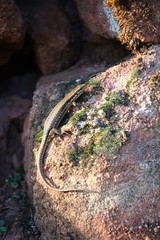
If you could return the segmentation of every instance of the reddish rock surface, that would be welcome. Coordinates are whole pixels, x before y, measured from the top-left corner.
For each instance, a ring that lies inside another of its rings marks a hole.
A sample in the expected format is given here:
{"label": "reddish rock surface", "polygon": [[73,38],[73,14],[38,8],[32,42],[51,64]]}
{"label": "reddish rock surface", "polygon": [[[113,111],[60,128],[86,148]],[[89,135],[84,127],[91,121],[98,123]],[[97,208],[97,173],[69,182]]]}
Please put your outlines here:
{"label": "reddish rock surface", "polygon": [[25,32],[23,20],[21,15],[19,9],[13,0],[1,0],[0,3],[0,64],[5,64],[10,58],[14,52],[22,48],[23,43],[25,34]]}
{"label": "reddish rock surface", "polygon": [[122,44],[126,44],[130,49],[135,49],[139,46],[142,46],[148,44],[159,43],[160,41],[160,22],[159,18],[160,6],[160,2],[156,0],[141,1],[135,0],[129,0],[121,2],[122,1],[114,1],[108,0],[110,1],[106,1],[107,6],[109,6],[114,9],[115,13],[114,17],[117,19],[117,22],[119,26],[120,32],[120,39],[122,43]]}
{"label": "reddish rock surface", "polygon": [[90,40],[95,41],[99,40],[94,37],[95,36],[110,39],[118,39],[119,41],[119,31],[118,26],[115,19],[112,16],[112,12],[109,8],[105,7],[105,1],[89,0],[88,1],[82,0],[81,1],[77,0],[76,1],[77,7],[80,19],[81,19],[83,24],[94,36],[90,36]]}
{"label": "reddish rock surface", "polygon": [[43,74],[47,74],[57,72],[70,66],[78,59],[79,55],[79,39],[76,39],[76,35],[75,35],[71,25],[60,4],[59,1],[53,1],[51,0],[41,1],[38,0],[31,4],[31,6],[27,21],[28,27],[28,33],[31,38],[36,59],[38,65]]}
{"label": "reddish rock surface", "polygon": [[[160,46],[157,45],[144,52],[127,59],[93,78],[84,95],[85,103],[75,106],[67,119],[72,116],[73,112],[86,113],[86,117],[75,125],[70,121],[67,126],[72,136],[55,137],[48,146],[44,169],[45,175],[61,188],[68,187],[87,189],[88,193],[57,193],[47,188],[42,182],[37,174],[36,164],[39,144],[37,132],[42,129],[42,124],[53,106],[72,88],[73,84],[62,83],[56,84],[50,82],[41,85],[35,92],[33,100],[33,106],[25,123],[25,129],[23,139],[25,147],[25,168],[29,189],[35,208],[35,221],[42,233],[41,239],[89,239],[98,240],[129,239],[142,240],[151,239],[156,240],[160,239],[159,210],[160,197],[159,192],[159,159],[160,155],[159,138],[160,123],[159,118],[159,93],[160,86],[158,80],[160,76]],[[96,136],[102,136],[106,130],[112,132],[103,139],[102,146]],[[104,112],[104,104],[108,104],[109,95],[112,112]],[[113,97],[116,92],[122,96],[122,101],[118,104],[119,99]],[[119,129],[116,137],[114,129]],[[90,148],[85,146],[91,142]],[[128,95],[128,101],[123,97]]]}

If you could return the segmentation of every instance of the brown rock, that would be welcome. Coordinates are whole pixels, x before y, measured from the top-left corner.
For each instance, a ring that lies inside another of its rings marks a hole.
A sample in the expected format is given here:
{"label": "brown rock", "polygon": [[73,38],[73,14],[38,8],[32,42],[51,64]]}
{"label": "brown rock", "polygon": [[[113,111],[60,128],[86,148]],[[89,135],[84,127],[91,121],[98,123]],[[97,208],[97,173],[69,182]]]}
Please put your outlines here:
{"label": "brown rock", "polygon": [[47,74],[55,72],[58,72],[63,69],[68,67],[76,61],[79,55],[79,40],[75,38],[74,31],[68,19],[65,15],[59,1],[54,1],[50,0],[42,1],[37,0],[31,3],[31,10],[28,17],[28,33],[32,40],[34,50],[37,63],[43,74]]}
{"label": "brown rock", "polygon": [[[160,155],[159,140],[159,131],[160,125],[158,108],[160,104],[159,100],[160,52],[160,46],[156,45],[144,53],[135,55],[91,79],[90,84],[83,95],[86,102],[73,108],[69,115],[63,118],[70,119],[74,112],[79,112],[83,118],[77,121],[75,117],[67,124],[72,136],[55,136],[53,141],[47,147],[45,159],[44,173],[57,187],[64,188],[69,187],[87,189],[89,192],[71,193],[58,193],[47,188],[39,178],[36,165],[38,146],[37,132],[42,129],[42,124],[53,106],[64,96],[63,91],[67,92],[74,86],[63,83],[55,84],[50,82],[40,86],[35,92],[31,111],[25,126],[24,138],[25,148],[25,170],[27,174],[27,180],[36,211],[35,216],[36,223],[42,234],[42,239],[92,239],[96,240],[129,239],[139,240],[147,237],[154,240],[159,240],[159,232],[155,232],[155,227],[159,228],[158,222],[159,216],[158,212],[160,199],[159,192],[159,159]],[[100,108],[102,114],[97,114]],[[100,81],[100,88],[97,81]]]}
{"label": "brown rock", "polygon": [[105,1],[87,0],[89,1],[81,0],[82,1],[76,0],[77,7],[79,14],[80,17],[85,27],[86,28],[90,31],[93,36],[90,36],[90,41],[91,39],[94,41],[98,41],[95,36],[101,37],[109,39],[118,39],[119,41],[119,33],[118,26],[115,19],[112,16],[112,10],[109,10],[111,9],[105,7]]}
{"label": "brown rock", "polygon": [[136,0],[118,1],[108,1],[106,0],[106,5],[110,7],[111,9],[113,8],[115,12],[115,18],[119,21],[117,21],[119,26],[120,32],[120,39],[122,43],[122,44],[126,44],[129,49],[135,49],[139,46],[144,46],[142,45],[148,44],[159,43],[160,41],[160,23],[159,19],[160,7],[160,2],[156,0],[140,1]]}
{"label": "brown rock", "polygon": [[20,12],[17,6],[13,0],[1,0],[0,3],[0,64],[4,64],[9,60],[13,53],[21,48],[23,44],[25,32],[24,27],[23,20],[21,16]]}

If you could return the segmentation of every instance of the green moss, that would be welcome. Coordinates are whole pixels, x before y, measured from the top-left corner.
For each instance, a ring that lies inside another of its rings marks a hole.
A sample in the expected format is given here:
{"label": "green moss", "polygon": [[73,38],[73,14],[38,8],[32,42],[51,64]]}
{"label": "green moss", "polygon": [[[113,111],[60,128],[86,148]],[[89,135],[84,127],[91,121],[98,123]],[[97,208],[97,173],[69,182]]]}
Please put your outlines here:
{"label": "green moss", "polygon": [[90,132],[90,127],[87,123],[83,128],[78,127],[79,133],[81,134],[85,134]]}
{"label": "green moss", "polygon": [[108,101],[109,106],[113,106],[114,107],[121,104],[123,105],[127,105],[129,101],[129,97],[127,93],[120,91],[112,91],[114,92],[110,92],[106,98],[107,103]]}
{"label": "green moss", "polygon": [[71,121],[74,126],[76,126],[77,125],[79,121],[85,121],[87,118],[86,112],[83,110],[83,111],[75,113],[71,118]]}
{"label": "green moss", "polygon": [[142,72],[139,68],[138,70],[138,67],[136,67],[131,74],[130,78],[127,83],[126,85],[127,93],[129,93],[131,85],[135,83],[139,77]]}
{"label": "green moss", "polygon": [[37,132],[35,137],[37,138],[35,139],[41,139],[43,135],[44,130],[43,129]]}
{"label": "green moss", "polygon": [[[121,133],[121,129],[119,128],[114,128],[113,126],[109,125],[101,130],[101,131],[91,138],[89,142],[84,146],[79,148],[71,153],[70,153],[69,157],[70,161],[74,163],[77,167],[79,165],[79,161],[83,159],[83,165],[84,167],[88,165],[89,161],[94,155],[100,157],[102,153],[105,157],[110,157],[117,153],[122,145],[124,141],[123,135]],[[107,113],[107,117],[111,117],[114,113],[114,107],[120,104],[124,105],[128,105],[129,101],[129,96],[126,92],[118,91],[114,91],[110,93],[109,93],[107,97],[106,98],[106,102],[100,105],[97,110],[93,113],[93,117],[96,116],[98,110],[102,109]],[[83,111],[79,113],[75,113],[71,120],[74,126],[78,124],[78,121],[85,121],[87,117],[86,115],[86,111]],[[80,132],[84,133],[86,129],[89,131],[91,127],[87,126],[87,128],[84,127],[84,129],[80,129]],[[92,109],[88,109],[89,112]]]}
{"label": "green moss", "polygon": [[[78,148],[74,151],[69,154],[69,158],[72,163],[76,166],[78,166],[80,160],[83,160],[83,166],[86,167],[90,161],[92,155],[93,156],[101,157],[102,153],[106,158],[110,158],[118,153],[123,144],[126,140],[121,132],[122,130],[119,128],[115,128],[110,126],[103,129],[98,133],[96,135],[92,137],[88,144],[87,144],[83,147]],[[89,164],[93,165],[95,158],[94,161]]]}
{"label": "green moss", "polygon": [[95,77],[91,78],[89,81],[89,85],[95,87],[100,87],[100,83],[99,79],[98,79]]}
{"label": "green moss", "polygon": [[72,151],[74,152],[69,153],[69,159],[75,166],[79,165],[79,161],[78,152],[76,151]]}
{"label": "green moss", "polygon": [[120,91],[112,91],[114,92],[110,92],[106,98],[106,102],[101,104],[98,108],[97,110],[99,111],[101,108],[106,114],[107,118],[110,118],[115,113],[114,108],[116,106],[121,104],[126,106],[127,105],[129,104],[129,97],[128,93]]}
{"label": "green moss", "polygon": [[97,155],[98,153],[98,155],[103,153],[103,154],[108,156],[109,157],[113,156],[113,155],[117,154],[117,153],[120,149],[124,141],[124,140],[121,133],[121,129],[117,128],[118,129],[111,127],[107,127],[103,129],[96,135],[96,145],[94,150]]}
{"label": "green moss", "polygon": [[110,110],[111,106],[110,106],[109,102],[105,102],[105,103],[100,104],[97,110],[101,110],[101,108],[104,112],[108,112],[106,111]]}
{"label": "green moss", "polygon": [[0,232],[4,233],[4,231],[5,233],[7,228],[4,226],[4,222],[1,218],[0,223]]}
{"label": "green moss", "polygon": [[106,118],[109,119],[112,117],[115,112],[113,108],[109,103],[110,102],[107,102],[102,104],[98,107],[97,111],[101,110],[102,109],[106,114]]}
{"label": "green moss", "polygon": [[9,177],[5,179],[5,181],[8,185],[9,184],[14,188],[18,188],[18,186],[21,180],[22,180],[22,176],[21,173],[17,173],[15,177],[11,175],[7,176]]}
{"label": "green moss", "polygon": [[89,142],[89,143],[86,147],[86,152],[87,150],[88,155],[93,154],[95,146],[95,136],[93,137],[92,138]]}

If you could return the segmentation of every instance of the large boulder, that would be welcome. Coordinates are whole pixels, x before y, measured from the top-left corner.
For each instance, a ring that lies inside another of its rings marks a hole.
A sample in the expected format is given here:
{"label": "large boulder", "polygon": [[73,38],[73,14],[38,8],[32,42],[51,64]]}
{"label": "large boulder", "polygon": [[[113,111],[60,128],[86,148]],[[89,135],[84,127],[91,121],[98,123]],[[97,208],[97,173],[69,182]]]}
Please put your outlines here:
{"label": "large boulder", "polygon": [[80,18],[85,28],[89,30],[90,34],[86,33],[84,34],[90,35],[90,40],[93,41],[100,41],[100,38],[112,39],[119,40],[119,31],[116,19],[112,16],[112,11],[113,10],[105,6],[105,1],[89,0],[88,1],[82,0],[81,1],[77,0],[76,0],[77,8],[79,15]]}
{"label": "large boulder", "polygon": [[79,100],[79,104],[73,107],[69,114],[65,116],[63,122],[64,128],[70,135],[56,136],[48,145],[45,156],[45,162],[43,167],[45,176],[59,188],[72,188],[85,189],[81,192],[60,193],[50,189],[44,185],[37,172],[37,161],[40,137],[43,124],[50,111],[63,97],[65,93],[70,91],[75,83],[59,83],[47,82],[36,89],[33,100],[33,106],[25,123],[23,139],[25,147],[25,155],[24,162],[28,185],[35,209],[35,221],[42,234],[42,239],[92,239],[96,240],[131,239],[159,239],[159,219],[160,215],[159,210],[160,197],[159,192],[159,165],[160,153],[159,142],[160,122],[159,118],[160,90],[160,46],[157,45],[144,52],[126,59],[121,63],[90,79],[86,91]]}
{"label": "large boulder", "polygon": [[[75,33],[73,27],[62,8],[59,1],[46,0],[47,1],[40,0],[36,0],[30,3],[30,7],[26,3],[26,9],[30,9],[27,17],[26,18],[27,32],[31,39],[35,55],[36,61],[40,69],[44,75],[49,74],[54,72],[58,72],[68,67],[74,63],[78,59],[79,55],[79,39]],[[23,9],[23,4],[19,3],[22,7],[22,11],[25,12],[25,8]]]}
{"label": "large boulder", "polygon": [[1,0],[0,3],[0,65],[5,63],[9,60],[13,53],[21,48],[23,44],[25,33],[24,25],[22,17],[19,9],[15,3],[14,0]]}

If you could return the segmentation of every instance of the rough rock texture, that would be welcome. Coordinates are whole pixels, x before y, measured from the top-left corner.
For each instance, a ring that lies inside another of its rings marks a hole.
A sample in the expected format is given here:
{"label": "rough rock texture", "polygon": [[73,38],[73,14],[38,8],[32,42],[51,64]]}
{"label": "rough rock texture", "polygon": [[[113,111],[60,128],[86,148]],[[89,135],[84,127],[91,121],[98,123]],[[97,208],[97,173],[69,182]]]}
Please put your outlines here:
{"label": "rough rock texture", "polygon": [[0,64],[4,64],[9,60],[13,53],[21,48],[23,44],[24,38],[25,33],[23,20],[19,10],[17,6],[13,0],[1,0],[0,3]]}
{"label": "rough rock texture", "polygon": [[129,49],[135,49],[139,46],[144,46],[142,45],[148,44],[159,43],[160,41],[160,20],[159,16],[160,8],[160,2],[156,0],[151,0],[145,1],[133,0],[121,1],[117,0],[115,1],[109,0],[105,0],[107,8],[108,6],[112,9],[113,8],[115,13],[114,16],[117,20],[118,25],[120,30],[120,39],[122,43],[127,45]]}
{"label": "rough rock texture", "polygon": [[73,84],[62,83],[56,84],[50,83],[40,86],[34,94],[33,105],[25,125],[25,129],[23,138],[25,146],[25,168],[29,189],[35,208],[35,221],[42,233],[41,239],[90,239],[94,240],[133,239],[137,240],[142,239],[160,239],[159,222],[160,215],[159,208],[160,201],[159,190],[159,167],[160,151],[159,144],[160,122],[159,118],[160,90],[160,46],[156,45],[145,52],[137,54],[91,79],[86,92],[78,101],[82,103],[73,108],[65,120],[71,119],[66,127],[72,136],[66,135],[62,137],[56,136],[48,146],[45,162],[44,170],[46,177],[58,187],[70,187],[87,189],[87,192],[77,193],[57,193],[47,188],[42,182],[37,174],[36,163],[39,143],[38,138],[43,123],[50,110],[73,86]]}
{"label": "rough rock texture", "polygon": [[86,78],[92,74],[104,71],[107,67],[119,61],[123,58],[128,56],[129,52],[121,45],[117,42],[108,41],[108,43],[98,43],[100,44],[86,42],[83,47],[83,51],[81,55],[81,59],[75,64],[68,69],[65,70],[58,73],[52,74],[46,76],[42,76],[39,80],[37,84],[37,88],[38,87],[42,84],[49,84],[55,82],[67,81],[69,80],[71,81],[77,79],[82,79]]}
{"label": "rough rock texture", "polygon": [[43,74],[47,74],[55,72],[59,72],[61,70],[70,66],[76,61],[79,56],[79,40],[72,27],[59,2],[59,1],[46,0],[46,1],[41,0],[37,0],[29,4],[31,5],[30,10],[27,21],[28,29],[27,31],[31,38],[32,39],[33,47],[37,63]]}
{"label": "rough rock texture", "polygon": [[[119,41],[119,31],[118,26],[116,21],[117,20],[112,17],[112,10],[111,10],[107,7],[105,7],[105,1],[103,0],[99,1],[95,0],[87,0],[89,1],[81,0],[82,1],[76,0],[77,7],[79,14],[80,17],[84,25],[93,35],[109,39],[118,39]],[[94,40],[93,36],[89,38]]]}

